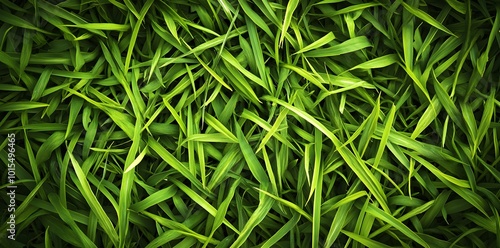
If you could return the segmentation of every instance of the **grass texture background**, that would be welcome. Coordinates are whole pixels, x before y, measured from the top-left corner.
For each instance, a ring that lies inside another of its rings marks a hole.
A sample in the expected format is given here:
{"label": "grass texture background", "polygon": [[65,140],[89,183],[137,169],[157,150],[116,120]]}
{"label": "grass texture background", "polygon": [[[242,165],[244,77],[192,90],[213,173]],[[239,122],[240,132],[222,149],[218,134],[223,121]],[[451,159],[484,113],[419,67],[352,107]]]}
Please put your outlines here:
{"label": "grass texture background", "polygon": [[7,240],[7,208],[2,208],[1,245],[9,247],[401,247],[500,247],[500,89],[500,6],[497,1],[446,0],[440,1],[289,0],[171,0],[44,0],[16,1],[0,0],[0,146],[2,203],[7,204],[8,133],[15,133],[16,195],[16,241]]}

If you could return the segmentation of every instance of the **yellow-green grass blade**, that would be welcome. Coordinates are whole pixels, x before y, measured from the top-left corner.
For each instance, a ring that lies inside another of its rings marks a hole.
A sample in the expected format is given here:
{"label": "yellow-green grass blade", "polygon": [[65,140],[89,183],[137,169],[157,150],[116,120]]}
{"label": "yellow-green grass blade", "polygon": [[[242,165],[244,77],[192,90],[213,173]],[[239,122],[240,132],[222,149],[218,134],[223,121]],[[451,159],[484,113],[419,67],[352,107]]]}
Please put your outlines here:
{"label": "yellow-green grass blade", "polygon": [[76,223],[71,216],[68,210],[61,204],[60,199],[55,193],[52,193],[48,195],[49,202],[50,201],[56,210],[62,220],[68,224],[71,228],[73,232],[75,232],[76,236],[78,236],[85,247],[97,247],[89,238],[89,237],[84,234],[82,230],[78,227]]}
{"label": "yellow-green grass blade", "polygon": [[381,160],[387,143],[389,139],[391,129],[392,129],[394,121],[396,110],[395,105],[392,105],[391,109],[389,113],[386,117],[384,130],[380,142],[375,158],[373,165],[373,167],[377,168]]}
{"label": "yellow-green grass blade", "polygon": [[154,0],[148,0],[143,6],[138,16],[136,16],[137,20],[134,25],[131,23],[134,26],[132,34],[130,38],[130,41],[125,60],[124,65],[124,72],[126,73],[128,70],[131,62],[132,54],[133,49],[134,49],[137,38],[139,31],[140,26],[141,26],[144,19],[150,8],[154,2]]}
{"label": "yellow-green grass blade", "polygon": [[371,204],[369,204],[366,210],[367,212],[368,213],[374,217],[379,219],[387,223],[399,231],[419,244],[424,247],[430,247],[430,245],[426,242],[418,235],[399,220],[390,215],[376,207]]}
{"label": "yellow-green grass blade", "polygon": [[348,236],[350,238],[362,244],[367,247],[380,248],[388,248],[392,246],[388,246],[383,243],[373,240],[358,234],[344,230],[341,230],[341,232]]}
{"label": "yellow-green grass blade", "polygon": [[371,42],[364,36],[359,36],[347,40],[339,44],[333,45],[330,47],[321,49],[317,49],[304,53],[305,57],[315,58],[322,57],[331,57],[354,52],[372,46]]}
{"label": "yellow-green grass blade", "polygon": [[246,223],[242,230],[241,229],[238,237],[231,246],[231,248],[235,248],[240,247],[244,244],[248,237],[253,231],[259,223],[263,221],[267,216],[267,214],[270,210],[274,203],[275,203],[273,199],[262,193],[259,200],[259,204]]}
{"label": "yellow-green grass blade", "polygon": [[278,242],[297,225],[300,220],[300,215],[298,214],[294,214],[292,218],[278,230],[275,234],[264,242],[261,247],[264,248],[271,248],[272,246]]}
{"label": "yellow-green grass blade", "polygon": [[36,162],[39,166],[40,165],[49,159],[54,150],[58,149],[63,143],[64,141],[64,133],[62,132],[55,132],[47,138],[44,143],[40,146],[36,155]]}
{"label": "yellow-green grass blade", "polygon": [[21,74],[25,72],[24,71],[29,62],[30,57],[32,53],[33,42],[32,37],[33,36],[31,31],[28,31],[24,33],[23,38],[23,45],[21,51],[20,59],[20,64],[19,69]]}
{"label": "yellow-green grass blade", "polygon": [[366,70],[386,67],[395,63],[399,62],[399,57],[394,54],[388,54],[362,63],[355,66],[348,70],[352,70],[359,69]]}
{"label": "yellow-green grass blade", "polygon": [[235,127],[240,148],[241,151],[250,171],[260,184],[265,184],[269,183],[269,179],[265,171],[254,152],[248,141],[242,131],[240,126],[235,122]]}
{"label": "yellow-green grass blade", "polygon": [[202,190],[202,186],[201,184],[196,178],[189,170],[186,166],[181,163],[178,159],[157,141],[156,140],[149,137],[148,141],[147,142],[148,146],[166,162],[173,168],[186,178],[194,185],[198,188]]}
{"label": "yellow-green grass blade", "polygon": [[[341,15],[345,15],[345,14],[362,10],[372,7],[380,5],[379,3],[364,3],[362,4],[358,4],[343,8],[332,13],[329,13],[329,16]],[[318,3],[316,4],[324,4],[331,1],[326,0]]]}
{"label": "yellow-green grass blade", "polygon": [[429,106],[419,120],[416,127],[411,135],[411,138],[414,139],[418,137],[436,118],[440,112],[442,108],[442,106],[435,96],[432,100],[432,104],[433,108]]}
{"label": "yellow-green grass blade", "polygon": [[[268,132],[270,132],[272,128],[272,126],[267,122],[258,116],[254,113],[246,109],[244,109],[242,115],[241,113],[241,117],[251,121],[258,125],[262,128]],[[287,140],[285,136],[281,135],[279,132],[275,132],[274,135],[275,138],[293,150],[296,150],[294,146],[292,145],[290,141]],[[259,150],[260,149],[256,150],[259,151]]]}
{"label": "yellow-green grass blade", "polygon": [[[258,148],[257,147],[257,152],[264,148],[271,137],[275,136],[284,119],[287,117],[288,111],[287,109],[283,109],[280,113],[276,119],[275,123],[272,126],[268,131],[262,140]],[[250,112],[245,112],[248,113]]]}
{"label": "yellow-green grass blade", "polygon": [[271,184],[271,186],[273,190],[273,192],[277,193],[278,191],[278,186],[276,176],[273,168],[266,148],[265,147],[262,151],[262,155],[266,166],[266,172],[268,173]]}
{"label": "yellow-green grass blade", "polygon": [[227,174],[228,173],[229,173],[231,169],[241,158],[241,154],[235,149],[226,154],[221,160],[213,173],[207,186],[207,190],[211,191],[226,178]]}
{"label": "yellow-green grass blade", "polygon": [[294,54],[299,54],[304,53],[311,50],[317,49],[331,42],[335,39],[335,36],[331,31],[324,36],[308,45],[304,47],[303,47],[298,51]]}
{"label": "yellow-green grass blade", "polygon": [[206,247],[213,236],[215,232],[221,225],[225,219],[225,215],[227,214],[228,210],[228,209],[233,198],[237,187],[239,186],[240,182],[241,181],[237,180],[230,187],[228,195],[220,205],[215,216],[214,217],[215,219],[212,226],[212,230],[207,240],[204,244],[204,247]]}
{"label": "yellow-green grass blade", "polygon": [[387,200],[385,195],[380,184],[377,180],[372,172],[367,169],[364,163],[358,155],[343,147],[338,138],[316,119],[307,113],[283,101],[270,96],[266,96],[262,99],[275,102],[287,108],[314,126],[324,134],[331,140],[332,140],[337,149],[337,150],[344,159],[349,166],[355,173],[375,197],[387,213],[390,213],[389,207],[387,205]]}
{"label": "yellow-green grass blade", "polygon": [[[321,181],[323,170],[322,172],[321,164],[321,160],[322,146],[323,142],[321,133],[320,131],[316,129],[315,131],[314,146],[314,153],[313,170],[312,179],[310,184],[311,186],[309,194],[307,201],[309,201],[313,195],[314,191],[315,193],[316,188],[321,188],[322,186],[322,179]],[[314,209],[318,208],[320,207],[314,207],[316,208]],[[317,244],[312,244],[315,245],[319,245]],[[305,170],[308,171],[308,169]],[[314,241],[314,236],[313,239]]]}
{"label": "yellow-green grass blade", "polygon": [[70,105],[70,109],[68,119],[68,124],[65,135],[65,139],[67,139],[75,123],[79,113],[84,103],[83,99],[79,98],[73,98],[71,101]]}
{"label": "yellow-green grass blade", "polygon": [[130,209],[137,212],[141,212],[149,208],[150,207],[167,200],[174,196],[177,192],[177,188],[174,186],[169,186],[169,187],[159,190],[151,194],[146,198],[140,201],[135,203],[130,206]]}
{"label": "yellow-green grass blade", "polygon": [[85,175],[80,166],[78,162],[75,158],[72,153],[68,153],[69,156],[77,177],[80,183],[79,187],[82,191],[82,195],[91,209],[96,215],[99,220],[99,224],[103,229],[109,237],[114,245],[119,245],[119,237],[111,221],[94,194],[87,180]]}
{"label": "yellow-green grass blade", "polygon": [[138,156],[137,154],[139,150],[140,143],[142,142],[141,138],[142,120],[141,118],[137,118],[134,128],[134,132],[132,140],[132,144],[126,158],[124,166],[123,178],[120,186],[120,190],[118,206],[118,233],[120,242],[119,247],[126,247],[126,238],[128,234],[129,230],[129,210],[131,202],[131,195],[133,187],[135,175],[135,167],[142,161],[147,151],[145,148]]}
{"label": "yellow-green grass blade", "polygon": [[246,0],[238,0],[238,2],[244,12],[252,21],[256,25],[265,32],[268,36],[273,37],[275,37],[274,36],[273,32],[269,29],[269,27],[259,14],[255,12]]}
{"label": "yellow-green grass blade", "polygon": [[238,141],[237,137],[225,126],[218,120],[216,118],[209,114],[206,114],[205,116],[205,120],[208,125],[212,127],[219,132],[231,140],[235,142],[233,143],[237,143]]}
{"label": "yellow-green grass blade", "polygon": [[477,130],[477,134],[473,149],[474,152],[477,151],[479,146],[487,134],[490,127],[492,118],[495,111],[494,98],[495,91],[492,91],[484,104],[484,109],[480,122],[479,126]]}
{"label": "yellow-green grass blade", "polygon": [[[24,215],[29,215],[31,214],[29,210],[30,204],[38,193],[40,189],[45,182],[48,178],[48,176],[46,176],[38,183],[26,197],[21,204],[17,207],[16,211],[16,215],[17,221],[22,222],[22,220],[27,218],[28,217]],[[7,229],[9,228],[9,224],[5,223],[2,225],[2,229],[8,230]]]}
{"label": "yellow-green grass blade", "polygon": [[32,109],[48,107],[49,105],[50,104],[40,102],[22,101],[19,101],[15,102],[10,102],[4,103],[0,105],[0,111],[5,112],[16,111],[20,111]]}
{"label": "yellow-green grass blade", "polygon": [[321,212],[323,185],[323,178],[322,167],[319,163],[319,158],[321,151],[322,146],[320,140],[321,142],[321,135],[320,131],[316,130],[315,133],[316,133],[315,138],[316,142],[315,147],[315,161],[314,165],[315,165],[312,182],[311,183],[311,193],[314,189],[313,209],[312,236],[312,246],[317,248],[320,244],[321,226],[321,218],[322,212]]}
{"label": "yellow-green grass blade", "polygon": [[[26,139],[25,145],[25,149],[28,157],[28,160],[30,164],[32,173],[34,178],[36,182],[39,182],[41,178],[41,177],[37,160],[33,149],[29,140],[30,139]],[[28,136],[26,130],[24,133],[25,138],[29,137]],[[46,156],[46,154],[42,155],[45,156]],[[48,146],[47,144],[46,147]]]}
{"label": "yellow-green grass blade", "polygon": [[115,31],[119,31],[124,32],[129,30],[130,26],[126,24],[106,23],[81,23],[83,24],[65,25],[69,27],[74,27],[91,30],[100,30]]}
{"label": "yellow-green grass blade", "polygon": [[404,2],[405,1],[400,1],[404,8],[408,11],[413,15],[417,17],[426,22],[432,26],[444,32],[453,36],[457,36],[453,33],[441,23],[439,22],[430,15],[427,13]]}
{"label": "yellow-green grass blade", "polygon": [[3,10],[0,10],[0,19],[3,23],[7,23],[13,26],[27,29],[32,30],[46,34],[50,34],[51,33],[47,31],[39,28],[35,26],[31,23],[27,21],[22,18],[7,12]]}
{"label": "yellow-green grass blade", "polygon": [[166,98],[163,98],[163,102],[171,114],[177,122],[184,135],[187,135],[187,128],[185,123],[183,119],[169,102]]}
{"label": "yellow-green grass blade", "polygon": [[[217,244],[219,242],[216,240],[208,240],[208,238],[207,237],[196,232],[187,226],[185,224],[170,220],[154,214],[147,212],[143,212],[143,214],[149,217],[154,220],[158,223],[165,226],[166,227],[171,230],[176,232],[180,236],[187,236],[195,238],[202,242],[208,241],[213,244]],[[156,241],[151,242],[148,246],[152,246],[157,242],[162,242],[161,239],[162,239],[161,235],[157,237]],[[166,243],[164,239],[162,243]]]}
{"label": "yellow-green grass blade", "polygon": [[360,139],[359,145],[358,148],[358,154],[359,152],[362,157],[364,155],[368,146],[370,141],[372,138],[377,126],[378,120],[380,116],[380,97],[379,97],[376,104],[367,119],[367,127],[364,131]]}
{"label": "yellow-green grass blade", "polygon": [[275,92],[273,85],[266,75],[266,64],[264,58],[261,42],[256,26],[251,21],[247,21],[248,34],[250,41],[252,53],[255,60],[255,62],[260,78],[263,82],[265,86],[263,87],[269,90],[271,94]]}
{"label": "yellow-green grass blade", "polygon": [[292,20],[293,14],[295,11],[300,1],[296,0],[289,0],[287,4],[284,19],[283,17],[283,22],[281,26],[281,30],[280,37],[279,41],[280,47],[283,46],[283,43],[289,27]]}
{"label": "yellow-green grass blade", "polygon": [[341,205],[336,212],[335,216],[332,222],[325,241],[325,247],[331,247],[337,239],[340,233],[346,224],[346,220],[348,215],[348,213],[352,206],[352,202],[349,202],[349,203]]}
{"label": "yellow-green grass blade", "polygon": [[226,88],[232,91],[232,88],[225,82],[224,81],[222,77],[220,76],[211,68],[197,56],[196,57],[199,62],[208,73],[218,82]]}
{"label": "yellow-green grass blade", "polygon": [[[397,219],[402,222],[414,217],[420,214],[425,213],[434,205],[435,201],[434,200],[418,206],[402,216]],[[390,224],[388,224],[371,233],[369,237],[372,238],[389,229],[392,227]]]}
{"label": "yellow-green grass blade", "polygon": [[463,118],[460,114],[459,110],[446,91],[442,84],[443,83],[440,83],[436,80],[434,80],[434,87],[436,91],[436,95],[438,99],[441,103],[443,107],[449,115],[450,117],[457,126],[465,132],[467,132],[465,126],[464,128]]}
{"label": "yellow-green grass blade", "polygon": [[[236,69],[245,76],[252,81],[266,89],[267,89],[269,93],[270,91],[265,84],[263,80],[253,74],[247,70],[238,62],[236,58],[231,55],[227,50],[222,50],[221,55],[221,56],[224,60],[226,62]],[[230,69],[231,71],[231,69],[228,65],[228,69]]]}
{"label": "yellow-green grass blade", "polygon": [[327,91],[327,90],[322,84],[321,78],[318,78],[316,74],[315,76],[314,73],[312,73],[304,69],[297,67],[293,65],[288,64],[284,64],[283,67],[292,70],[302,77],[308,80],[317,86],[321,89],[325,91]]}
{"label": "yellow-green grass blade", "polygon": [[[182,183],[176,180],[173,180],[174,184],[187,195],[188,195],[190,199],[191,199],[204,209],[211,215],[215,217],[217,214],[217,209],[214,207],[194,191]],[[240,233],[225,217],[222,222],[223,223],[232,230],[238,234]]]}
{"label": "yellow-green grass blade", "polygon": [[303,216],[307,219],[312,222],[313,219],[314,218],[310,215],[297,205],[292,202],[289,201],[274,195],[266,191],[261,189],[256,189],[260,192],[272,198],[285,206],[286,206],[292,209]]}

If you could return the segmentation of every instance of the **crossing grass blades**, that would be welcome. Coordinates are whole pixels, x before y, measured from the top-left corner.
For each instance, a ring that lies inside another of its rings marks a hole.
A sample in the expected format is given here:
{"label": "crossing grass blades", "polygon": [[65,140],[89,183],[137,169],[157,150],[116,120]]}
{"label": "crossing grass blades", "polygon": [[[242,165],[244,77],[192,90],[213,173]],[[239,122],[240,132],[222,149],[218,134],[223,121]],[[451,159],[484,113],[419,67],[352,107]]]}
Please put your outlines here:
{"label": "crossing grass blades", "polygon": [[[500,247],[500,72],[500,8],[496,1],[449,0],[445,1],[282,0],[208,0],[204,1],[128,0],[42,0],[18,1],[0,0],[0,158],[2,162],[1,192],[7,192],[9,133],[15,133],[16,241],[8,239],[8,210],[2,211],[2,246],[12,247],[412,247]],[[2,202],[9,204],[9,195],[1,193]]]}

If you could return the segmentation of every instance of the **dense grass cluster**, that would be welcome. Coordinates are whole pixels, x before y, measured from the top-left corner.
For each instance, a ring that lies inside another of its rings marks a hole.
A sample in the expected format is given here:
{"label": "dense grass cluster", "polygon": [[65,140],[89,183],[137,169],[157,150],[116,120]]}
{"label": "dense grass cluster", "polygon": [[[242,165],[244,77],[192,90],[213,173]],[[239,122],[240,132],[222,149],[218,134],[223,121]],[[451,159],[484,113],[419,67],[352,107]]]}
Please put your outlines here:
{"label": "dense grass cluster", "polygon": [[15,133],[16,184],[16,242],[6,238],[8,213],[3,207],[0,243],[9,247],[412,247],[500,247],[500,84],[500,6],[493,1],[448,0],[444,1],[283,0],[136,0],[42,0],[18,1],[0,0],[0,146],[2,202],[9,203],[7,174],[9,134]]}

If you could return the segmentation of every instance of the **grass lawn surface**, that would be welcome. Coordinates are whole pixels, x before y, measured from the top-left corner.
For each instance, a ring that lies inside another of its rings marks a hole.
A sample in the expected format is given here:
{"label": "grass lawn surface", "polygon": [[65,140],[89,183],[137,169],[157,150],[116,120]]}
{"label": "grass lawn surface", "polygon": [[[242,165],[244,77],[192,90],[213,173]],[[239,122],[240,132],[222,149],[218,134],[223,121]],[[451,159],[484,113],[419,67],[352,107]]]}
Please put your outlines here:
{"label": "grass lawn surface", "polygon": [[446,0],[376,0],[203,0],[38,0],[20,1],[0,0],[0,121],[1,199],[0,247],[121,247],[246,247],[360,247],[500,248],[500,5],[498,1]]}

